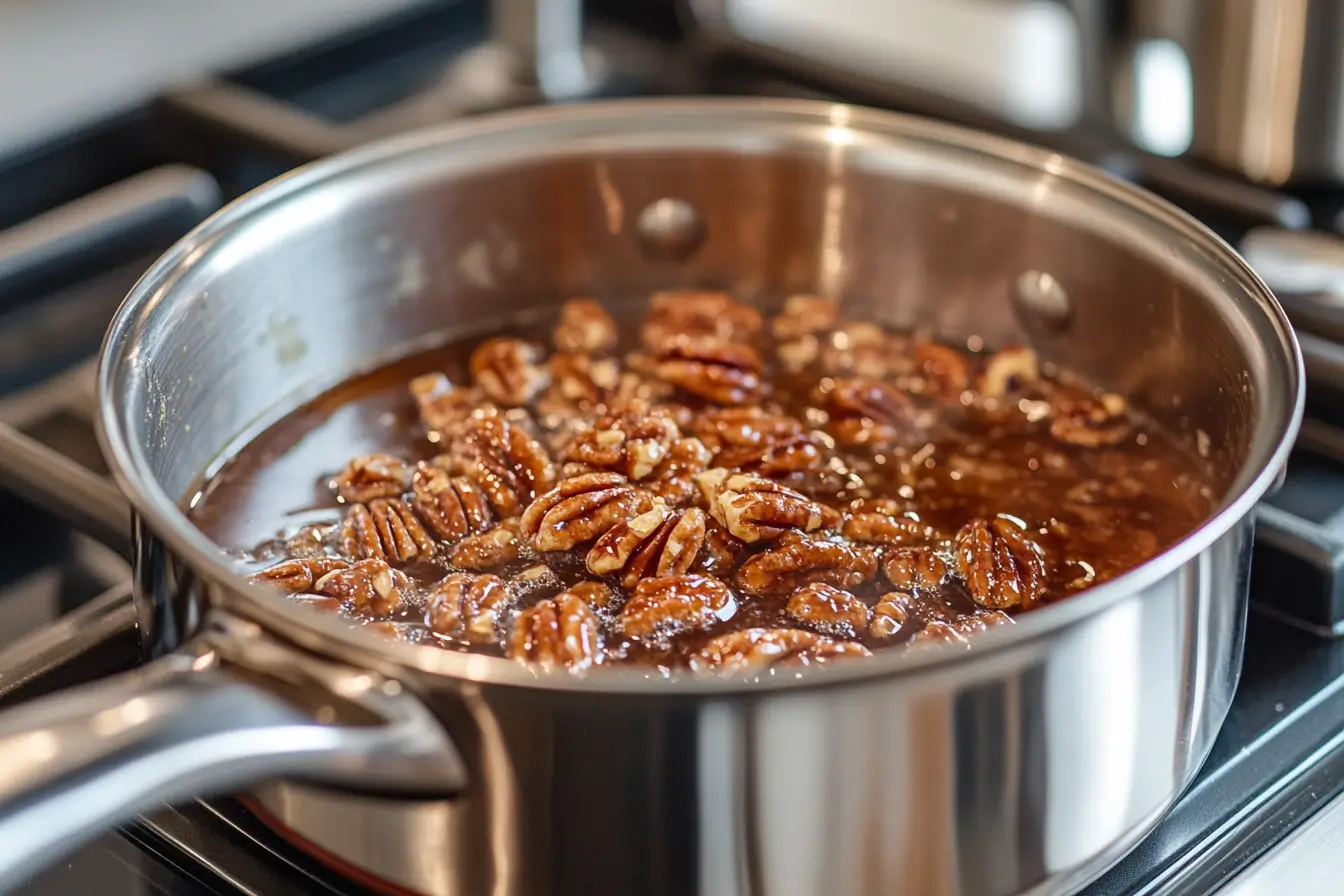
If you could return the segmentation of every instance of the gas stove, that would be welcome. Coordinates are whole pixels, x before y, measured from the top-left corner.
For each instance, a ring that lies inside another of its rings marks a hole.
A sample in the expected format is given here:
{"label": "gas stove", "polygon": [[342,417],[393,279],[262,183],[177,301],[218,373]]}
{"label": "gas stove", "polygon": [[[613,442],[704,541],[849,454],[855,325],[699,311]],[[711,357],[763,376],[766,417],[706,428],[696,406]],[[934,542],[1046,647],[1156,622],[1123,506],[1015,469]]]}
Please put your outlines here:
{"label": "gas stove", "polygon": [[[0,515],[22,522],[0,553],[0,707],[135,666],[141,658],[127,564],[116,552],[72,529],[55,508],[28,500],[33,482],[106,476],[92,433],[92,358],[113,308],[154,256],[225,201],[301,163],[409,127],[519,104],[572,101],[583,96],[686,93],[825,97],[935,114],[1030,139],[1093,162],[1172,199],[1235,244],[1267,228],[1332,230],[1344,221],[1344,190],[1274,191],[1195,164],[1139,152],[1086,122],[1043,136],[915,92],[900,97],[854,82],[840,89],[822,75],[688,33],[671,4],[590,3],[584,44],[575,29],[539,33],[535,21],[493,22],[484,2],[402,3],[396,12],[271,60],[181,87],[0,162],[0,422],[29,437],[31,450],[0,458]],[[1303,294],[1288,304],[1302,335],[1311,375],[1310,416],[1283,489],[1261,506],[1244,670],[1234,704],[1203,772],[1168,817],[1132,853],[1084,891],[1090,896],[1179,892],[1320,892],[1331,888],[1332,853],[1344,839],[1344,696],[1344,526],[1344,332],[1326,299]],[[368,893],[361,885],[279,839],[237,799],[209,797],[149,814],[81,849],[21,888],[20,893],[232,894]],[[532,76],[502,63],[490,36],[529,49]]]}

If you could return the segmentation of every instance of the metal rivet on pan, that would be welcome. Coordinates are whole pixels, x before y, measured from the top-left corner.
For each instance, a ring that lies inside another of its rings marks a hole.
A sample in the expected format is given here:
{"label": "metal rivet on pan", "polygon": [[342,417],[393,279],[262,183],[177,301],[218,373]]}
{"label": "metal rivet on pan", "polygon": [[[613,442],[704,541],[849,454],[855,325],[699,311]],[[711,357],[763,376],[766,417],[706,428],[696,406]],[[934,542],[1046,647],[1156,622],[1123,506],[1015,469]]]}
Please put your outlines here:
{"label": "metal rivet on pan", "polygon": [[672,198],[662,198],[651,203],[640,212],[637,223],[637,230],[641,245],[646,255],[657,260],[672,261],[682,261],[690,257],[702,244],[706,235],[705,224],[697,210],[688,201]]}
{"label": "metal rivet on pan", "polygon": [[1027,270],[1018,277],[1012,294],[1014,306],[1023,325],[1028,328],[1039,325],[1052,332],[1061,332],[1067,328],[1072,319],[1071,300],[1062,285],[1050,273],[1034,270]]}

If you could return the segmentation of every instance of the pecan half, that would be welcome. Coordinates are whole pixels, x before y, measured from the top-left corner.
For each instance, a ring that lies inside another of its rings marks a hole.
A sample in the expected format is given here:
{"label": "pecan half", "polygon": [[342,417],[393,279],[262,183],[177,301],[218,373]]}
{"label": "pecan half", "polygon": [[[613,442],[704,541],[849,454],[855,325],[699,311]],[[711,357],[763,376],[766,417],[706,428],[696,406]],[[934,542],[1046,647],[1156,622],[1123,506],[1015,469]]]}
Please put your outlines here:
{"label": "pecan half", "polygon": [[958,567],[976,604],[992,609],[1015,607],[1029,609],[1039,601],[1046,587],[1046,564],[1042,548],[1029,538],[1024,528],[1012,520],[1001,516],[989,521],[974,519],[961,528],[956,537],[956,552]]}
{"label": "pecan half", "polygon": [[466,569],[480,571],[495,569],[517,559],[521,545],[517,520],[507,520],[492,529],[466,538],[454,548],[448,558],[453,565]]}
{"label": "pecan half", "polygon": [[485,494],[466,476],[452,477],[441,467],[421,462],[412,476],[412,504],[428,528],[440,538],[451,543],[456,542],[470,534],[486,530],[494,520]]}
{"label": "pecan half", "polygon": [[838,308],[835,302],[829,299],[811,295],[793,295],[786,299],[779,315],[774,318],[771,328],[772,334],[776,339],[783,341],[796,340],[806,336],[813,336],[828,330],[835,326],[838,318]]}
{"label": "pecan half", "polygon": [[286,560],[257,573],[253,577],[254,581],[264,582],[277,586],[290,593],[312,592],[317,581],[330,572],[350,567],[349,561],[343,559],[322,557],[316,558]]}
{"label": "pecan half", "polygon": [[1130,423],[1125,414],[1127,403],[1121,395],[1107,394],[1099,398],[1062,398],[1056,402],[1054,418],[1051,422],[1050,432],[1055,439],[1068,444],[1089,448],[1115,445],[1125,440],[1131,429]]}
{"label": "pecan half", "polygon": [[391,455],[375,453],[354,457],[334,479],[333,483],[341,499],[349,503],[366,503],[374,499],[398,497],[407,490],[411,477],[411,466],[404,461]]}
{"label": "pecan half", "polygon": [[712,339],[687,337],[666,342],[658,356],[656,371],[661,380],[690,394],[721,405],[743,405],[758,401],[768,392],[768,384],[761,375],[762,363],[756,351],[747,345]]}
{"label": "pecan half", "polygon": [[617,415],[608,415],[598,419],[591,428],[578,434],[571,442],[561,457],[563,461],[583,464],[590,468],[617,472],[633,480],[640,480],[650,476],[668,455],[672,446],[682,436],[674,420],[637,406]]}
{"label": "pecan half", "polygon": [[378,559],[366,559],[327,573],[315,582],[313,588],[315,592],[349,602],[358,612],[381,616],[389,615],[402,608],[404,600],[402,592],[409,584],[405,575],[391,568],[385,561]]}
{"label": "pecan half", "polygon": [[592,354],[608,351],[616,345],[618,335],[616,323],[599,302],[589,298],[580,298],[567,301],[561,306],[559,320],[554,331],[554,340],[557,350],[562,352]]}
{"label": "pecan half", "polygon": [[925,393],[949,400],[956,400],[970,387],[972,375],[968,358],[961,352],[947,346],[928,341],[922,341],[915,347],[914,360]]}
{"label": "pecan half", "polygon": [[513,337],[494,337],[481,342],[470,356],[469,367],[476,382],[490,399],[506,406],[514,407],[527,404],[545,388],[549,381],[549,371],[540,364],[541,354],[534,346]]}
{"label": "pecan half", "polygon": [[901,633],[909,623],[912,613],[911,608],[914,598],[910,593],[897,591],[883,595],[873,607],[868,632],[870,636],[878,638],[891,638]]}
{"label": "pecan half", "polygon": [[777,538],[791,530],[809,532],[832,527],[839,523],[841,516],[838,512],[774,481],[750,473],[733,473],[717,467],[697,476],[697,483],[705,496],[711,515],[733,535],[749,543]]}
{"label": "pecan half", "polygon": [[528,507],[521,520],[521,531],[530,538],[536,550],[546,552],[569,550],[600,537],[618,523],[648,509],[651,504],[649,497],[632,486],[624,477],[614,473],[589,473],[564,480],[553,490],[539,497]]}
{"label": "pecan half", "polygon": [[617,624],[627,637],[642,639],[662,639],[688,630],[702,630],[732,617],[737,609],[737,602],[730,588],[720,580],[699,575],[671,575],[644,579],[636,586],[632,595],[622,610]]}
{"label": "pecan half", "polygon": [[919,546],[928,544],[936,538],[936,531],[930,526],[921,521],[915,512],[891,513],[870,510],[847,513],[841,527],[841,534],[852,541],[896,547],[901,546]]}
{"label": "pecan half", "polygon": [[[537,409],[541,414],[560,415],[591,414],[616,397],[623,381],[619,362],[614,358],[596,358],[583,354],[557,353],[548,360],[551,382],[546,391],[537,402]],[[634,389],[628,382],[626,387]]]}
{"label": "pecan half", "polygon": [[600,621],[584,599],[568,591],[550,599],[543,600],[518,615],[509,638],[506,653],[510,658],[548,668],[563,666],[573,672],[580,672],[601,661]]}
{"label": "pecan half", "polygon": [[872,579],[877,572],[877,556],[872,550],[836,542],[805,538],[796,534],[790,534],[780,540],[768,550],[750,557],[738,571],[737,582],[744,591],[758,596],[784,596],[812,583],[822,583],[845,589],[852,589]]}
{"label": "pecan half", "polygon": [[852,638],[865,631],[869,622],[869,607],[850,593],[823,583],[813,583],[798,590],[789,598],[785,613],[797,622],[832,636]]}
{"label": "pecan half", "polygon": [[908,644],[911,648],[926,643],[949,643],[961,645],[969,645],[968,638],[994,627],[1005,624],[1012,624],[1012,618],[1001,611],[983,612],[946,619],[934,619],[930,621],[911,638]]}
{"label": "pecan half", "polygon": [[419,410],[420,420],[433,439],[451,438],[464,426],[475,411],[487,405],[480,389],[455,386],[443,373],[433,373],[413,378],[408,386]]}
{"label": "pecan half", "polygon": [[715,461],[718,465],[767,477],[783,477],[793,474],[817,470],[827,464],[827,448],[813,434],[802,434],[761,445],[727,449],[719,453]]}
{"label": "pecan half", "polygon": [[705,542],[700,553],[700,560],[696,571],[719,577],[726,577],[736,570],[749,547],[745,542],[728,532],[721,524],[711,518],[707,523]]}
{"label": "pecan half", "polygon": [[664,459],[649,478],[642,483],[649,491],[672,506],[679,506],[690,502],[698,492],[694,478],[704,471],[711,461],[712,455],[697,438],[682,438],[673,444]]}
{"label": "pecan half", "polygon": [[434,542],[409,505],[401,499],[377,499],[366,504],[356,504],[350,507],[340,529],[338,540],[340,552],[349,558],[370,558],[381,559],[396,564],[405,564],[433,553]]}
{"label": "pecan half", "polygon": [[806,426],[797,418],[780,414],[771,414],[757,407],[734,407],[709,410],[697,416],[693,431],[710,450],[718,452],[740,449],[752,449],[788,440],[806,433]]}
{"label": "pecan half", "polygon": [[620,596],[617,591],[605,583],[593,581],[584,581],[576,584],[567,589],[567,593],[584,601],[593,611],[601,616],[610,616],[618,607]]}
{"label": "pecan half", "polygon": [[888,550],[883,560],[883,570],[891,584],[902,589],[936,589],[942,584],[947,572],[946,565],[933,549],[925,547],[912,548],[906,547]]}
{"label": "pecan half", "polygon": [[849,323],[838,328],[823,341],[819,354],[821,370],[828,375],[850,375],[880,378],[888,375],[893,370],[895,352],[892,338],[879,326],[868,323]]}
{"label": "pecan half", "polygon": [[451,575],[438,584],[428,599],[426,622],[434,633],[449,637],[461,637],[475,643],[488,643],[498,640],[498,627],[512,604],[512,597],[503,580],[493,575],[476,575],[460,573]]}
{"label": "pecan half", "polygon": [[1017,346],[1004,348],[990,357],[980,378],[980,393],[987,398],[1001,398],[1024,387],[1037,383],[1040,379],[1039,363],[1035,352],[1029,348]]}
{"label": "pecan half", "polygon": [[809,665],[843,657],[871,656],[871,652],[859,644],[835,641],[812,632],[795,629],[751,628],[717,636],[689,659],[690,668],[697,672],[717,672],[721,674],[739,674],[778,665],[786,666]]}
{"label": "pecan half", "polygon": [[554,486],[555,469],[544,447],[523,428],[497,412],[479,412],[470,419],[461,438],[453,444],[452,462],[456,470],[471,479],[484,493],[499,516],[505,518],[517,515],[539,494]]}
{"label": "pecan half", "polygon": [[513,605],[526,605],[547,597],[553,596],[564,589],[564,583],[553,569],[543,564],[533,564],[509,576],[507,583]]}
{"label": "pecan half", "polygon": [[632,588],[643,578],[684,573],[691,569],[705,540],[706,528],[705,514],[696,507],[677,511],[663,504],[656,504],[651,510],[630,519],[619,522],[599,538],[587,555],[586,563],[589,571],[600,576],[619,575],[619,581],[625,588]]}
{"label": "pecan half", "polygon": [[847,378],[834,380],[824,380],[818,391],[819,402],[828,415],[828,430],[841,444],[857,446],[866,445],[885,445],[896,441],[915,427],[915,407],[908,396],[887,382],[870,378]]}
{"label": "pecan half", "polygon": [[735,301],[727,293],[697,290],[673,290],[657,293],[652,296],[641,334],[645,346],[656,353],[668,341],[686,336],[707,337],[736,342],[746,342],[755,338],[763,329],[763,320],[759,310]]}

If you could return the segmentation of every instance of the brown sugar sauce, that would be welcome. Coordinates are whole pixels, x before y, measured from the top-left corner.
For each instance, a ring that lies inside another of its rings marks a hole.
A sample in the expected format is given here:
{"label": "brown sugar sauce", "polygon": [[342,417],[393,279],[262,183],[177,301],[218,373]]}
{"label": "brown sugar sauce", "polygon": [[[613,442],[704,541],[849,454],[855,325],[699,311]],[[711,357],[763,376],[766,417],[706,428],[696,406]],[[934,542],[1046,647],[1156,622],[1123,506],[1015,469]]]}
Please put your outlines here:
{"label": "brown sugar sauce", "polygon": [[780,664],[818,663],[931,640],[967,643],[975,633],[1114,577],[1180,540],[1210,513],[1209,491],[1193,457],[1116,397],[1085,387],[1020,347],[972,351],[844,320],[827,300],[795,295],[770,317],[719,292],[680,291],[654,295],[645,315],[618,324],[595,301],[566,302],[557,322],[454,343],[381,368],[327,392],[257,435],[210,477],[189,508],[193,521],[252,574],[315,607],[409,640],[582,671],[601,664],[635,663],[737,674]]}

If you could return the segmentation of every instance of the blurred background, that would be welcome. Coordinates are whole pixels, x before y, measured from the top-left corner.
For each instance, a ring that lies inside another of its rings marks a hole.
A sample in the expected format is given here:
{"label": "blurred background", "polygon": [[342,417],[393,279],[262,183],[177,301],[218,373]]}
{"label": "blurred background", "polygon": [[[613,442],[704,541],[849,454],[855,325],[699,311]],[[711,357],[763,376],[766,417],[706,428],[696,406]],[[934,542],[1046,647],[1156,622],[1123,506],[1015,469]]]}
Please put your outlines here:
{"label": "blurred background", "polygon": [[[32,452],[0,460],[0,518],[16,520],[0,553],[0,649],[0,706],[128,667],[140,659],[125,561],[70,527],[31,485],[107,475],[92,434],[92,360],[112,311],[155,256],[224,202],[302,163],[408,129],[512,107],[612,96],[735,94],[812,97],[908,111],[986,129],[1082,158],[1177,203],[1242,250],[1280,296],[1299,334],[1309,373],[1309,412],[1284,490],[1260,508],[1245,670],[1228,723],[1197,784],[1143,846],[1087,891],[1089,895],[1173,892],[1331,892],[1343,824],[1344,748],[1344,376],[1344,42],[1343,0],[571,0],[0,0],[0,423],[31,437]],[[231,799],[210,799],[157,812],[98,842],[24,889],[26,893],[364,893],[341,873],[282,843]],[[63,657],[59,669],[33,665],[38,649]],[[1288,878],[1284,869],[1324,870],[1326,878]]]}

